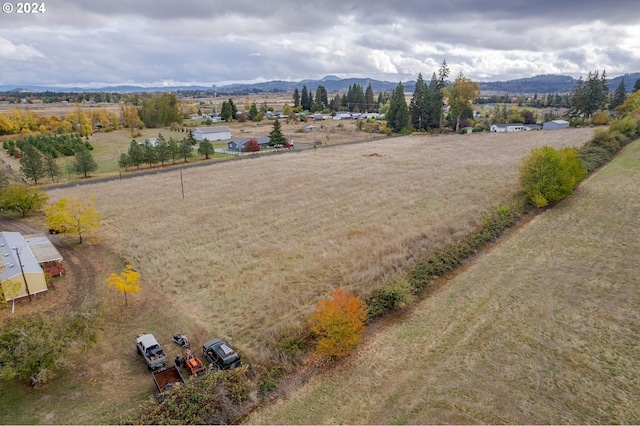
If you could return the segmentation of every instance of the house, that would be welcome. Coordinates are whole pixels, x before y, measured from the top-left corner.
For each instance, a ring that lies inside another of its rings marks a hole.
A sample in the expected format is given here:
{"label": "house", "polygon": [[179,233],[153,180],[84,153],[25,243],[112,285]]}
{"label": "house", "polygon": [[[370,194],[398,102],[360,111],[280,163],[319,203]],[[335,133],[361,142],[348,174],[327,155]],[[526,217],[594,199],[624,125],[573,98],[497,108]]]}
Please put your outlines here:
{"label": "house", "polygon": [[259,145],[260,145],[260,149],[264,149],[269,146],[270,138],[268,137],[260,137],[256,138],[245,138],[232,140],[227,143],[227,148],[229,151],[246,152],[246,144],[252,139],[256,139]]}
{"label": "house", "polygon": [[213,127],[201,127],[194,129],[192,133],[195,140],[199,141],[203,141],[205,139],[212,141],[224,140],[231,139],[231,130],[226,126],[215,126]]}
{"label": "house", "polygon": [[542,128],[543,127],[539,124],[525,124],[524,127],[526,131],[533,130],[541,130]]}
{"label": "house", "polygon": [[525,125],[521,123],[510,123],[506,124],[493,124],[490,129],[491,132],[506,132],[525,131]]}
{"label": "house", "polygon": [[62,256],[45,235],[28,236],[24,237],[18,232],[0,232],[0,261],[5,268],[0,274],[0,281],[10,280],[18,282],[20,286],[17,296],[6,295],[7,300],[16,299],[47,291],[46,273],[53,276],[62,275],[66,272],[61,264]]}
{"label": "house", "polygon": [[568,128],[570,124],[568,121],[564,120],[554,120],[547,122],[543,123],[543,130],[557,130],[561,129]]}

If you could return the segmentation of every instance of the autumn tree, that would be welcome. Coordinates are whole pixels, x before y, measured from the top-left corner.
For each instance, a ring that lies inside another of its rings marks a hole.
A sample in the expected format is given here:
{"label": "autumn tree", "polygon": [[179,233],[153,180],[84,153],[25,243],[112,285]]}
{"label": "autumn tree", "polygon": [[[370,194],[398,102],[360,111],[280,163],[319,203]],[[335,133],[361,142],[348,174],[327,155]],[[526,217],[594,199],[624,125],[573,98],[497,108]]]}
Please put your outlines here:
{"label": "autumn tree", "polygon": [[478,84],[466,77],[460,72],[459,76],[455,79],[454,83],[447,88],[446,93],[451,115],[456,119],[455,131],[458,130],[460,119],[465,112],[471,109],[471,105],[480,94],[480,88]]}
{"label": "autumn tree", "polygon": [[248,152],[259,152],[261,148],[256,138],[251,138],[245,145],[245,150]]}
{"label": "autumn tree", "polygon": [[139,281],[141,277],[140,273],[134,270],[131,265],[126,265],[125,269],[119,274],[112,273],[107,279],[108,287],[110,288],[115,287],[125,298],[125,306],[128,306],[127,294],[139,293],[140,289]]}
{"label": "autumn tree", "polygon": [[317,338],[316,347],[316,354],[323,356],[345,356],[352,352],[359,344],[364,334],[367,315],[367,308],[365,303],[353,293],[337,286],[331,293],[331,298],[321,300],[317,303],[316,308],[309,320],[309,325],[312,332]]}
{"label": "autumn tree", "polygon": [[92,195],[86,203],[76,197],[70,200],[66,198],[62,198],[55,203],[45,206],[45,214],[47,223],[49,228],[56,229],[66,228],[68,233],[76,233],[79,237],[79,243],[83,243],[83,234],[89,233],[98,228],[103,217],[98,211],[94,204],[96,197]]}
{"label": "autumn tree", "polygon": [[24,217],[32,210],[37,210],[42,208],[45,204],[48,198],[45,192],[40,191],[34,188],[31,188],[25,185],[16,184],[12,184],[3,189],[0,193],[0,206],[5,209],[17,211]]}

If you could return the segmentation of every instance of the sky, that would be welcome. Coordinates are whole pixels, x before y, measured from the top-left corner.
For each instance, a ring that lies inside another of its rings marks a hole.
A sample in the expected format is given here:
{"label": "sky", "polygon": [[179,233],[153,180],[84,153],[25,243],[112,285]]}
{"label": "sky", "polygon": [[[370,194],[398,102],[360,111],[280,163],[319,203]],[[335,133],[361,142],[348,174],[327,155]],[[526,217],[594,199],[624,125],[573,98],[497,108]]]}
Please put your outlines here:
{"label": "sky", "polygon": [[186,85],[221,86],[236,82],[251,83],[275,80],[299,81],[305,79],[319,79],[327,75],[376,79],[393,82],[415,80],[420,72],[428,80],[445,59],[451,71],[451,80],[460,73],[476,81],[501,81],[544,74],[559,74],[585,78],[590,70],[606,70],[609,77],[640,71],[640,3],[636,0],[447,0],[317,0],[313,1],[261,0],[48,0],[36,3],[45,7],[38,13],[17,13],[19,2],[2,0],[4,4],[0,17],[0,85],[30,85],[99,87],[117,85],[164,86]]}

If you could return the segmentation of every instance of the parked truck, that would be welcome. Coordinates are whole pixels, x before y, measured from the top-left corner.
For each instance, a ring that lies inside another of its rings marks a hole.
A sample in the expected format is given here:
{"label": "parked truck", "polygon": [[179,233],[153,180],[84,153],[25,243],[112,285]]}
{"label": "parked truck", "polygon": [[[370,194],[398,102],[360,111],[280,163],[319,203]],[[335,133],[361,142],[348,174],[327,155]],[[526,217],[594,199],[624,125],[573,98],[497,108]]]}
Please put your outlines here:
{"label": "parked truck", "polygon": [[152,370],[158,369],[164,366],[167,362],[167,356],[163,349],[152,334],[142,334],[137,337],[136,342],[137,352],[142,355],[149,369]]}
{"label": "parked truck", "polygon": [[164,401],[165,397],[165,392],[185,382],[180,371],[176,366],[171,366],[166,368],[154,371],[152,374],[156,388],[156,399],[160,402]]}

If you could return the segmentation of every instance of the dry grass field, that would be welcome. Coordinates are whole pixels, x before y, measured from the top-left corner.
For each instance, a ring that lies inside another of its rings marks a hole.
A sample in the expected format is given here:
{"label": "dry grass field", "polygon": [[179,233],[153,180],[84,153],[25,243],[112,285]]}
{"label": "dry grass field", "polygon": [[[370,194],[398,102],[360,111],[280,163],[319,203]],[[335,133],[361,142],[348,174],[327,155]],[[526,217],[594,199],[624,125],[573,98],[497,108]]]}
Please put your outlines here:
{"label": "dry grass field", "polygon": [[[178,171],[113,182],[50,191],[50,198],[78,195],[97,195],[97,206],[106,219],[99,238],[140,271],[153,290],[169,296],[174,315],[185,316],[213,335],[229,338],[250,360],[262,361],[275,359],[272,343],[284,327],[300,325],[320,297],[325,297],[331,288],[340,285],[365,295],[389,281],[400,278],[422,257],[460,235],[466,234],[481,222],[483,212],[510,200],[517,191],[517,164],[535,146],[580,146],[590,138],[593,130],[586,128],[555,132],[530,132],[518,134],[482,134],[440,137],[412,136],[207,166],[183,171],[184,201]],[[131,330],[131,342],[137,330]]]}
{"label": "dry grass field", "polygon": [[260,424],[616,424],[639,424],[640,418],[640,298],[638,270],[640,247],[640,140],[629,146],[609,165],[581,185],[574,196],[547,211],[480,258],[467,269],[397,321],[391,321],[368,340],[358,353],[338,368],[317,376],[297,391],[250,416],[246,422]]}

